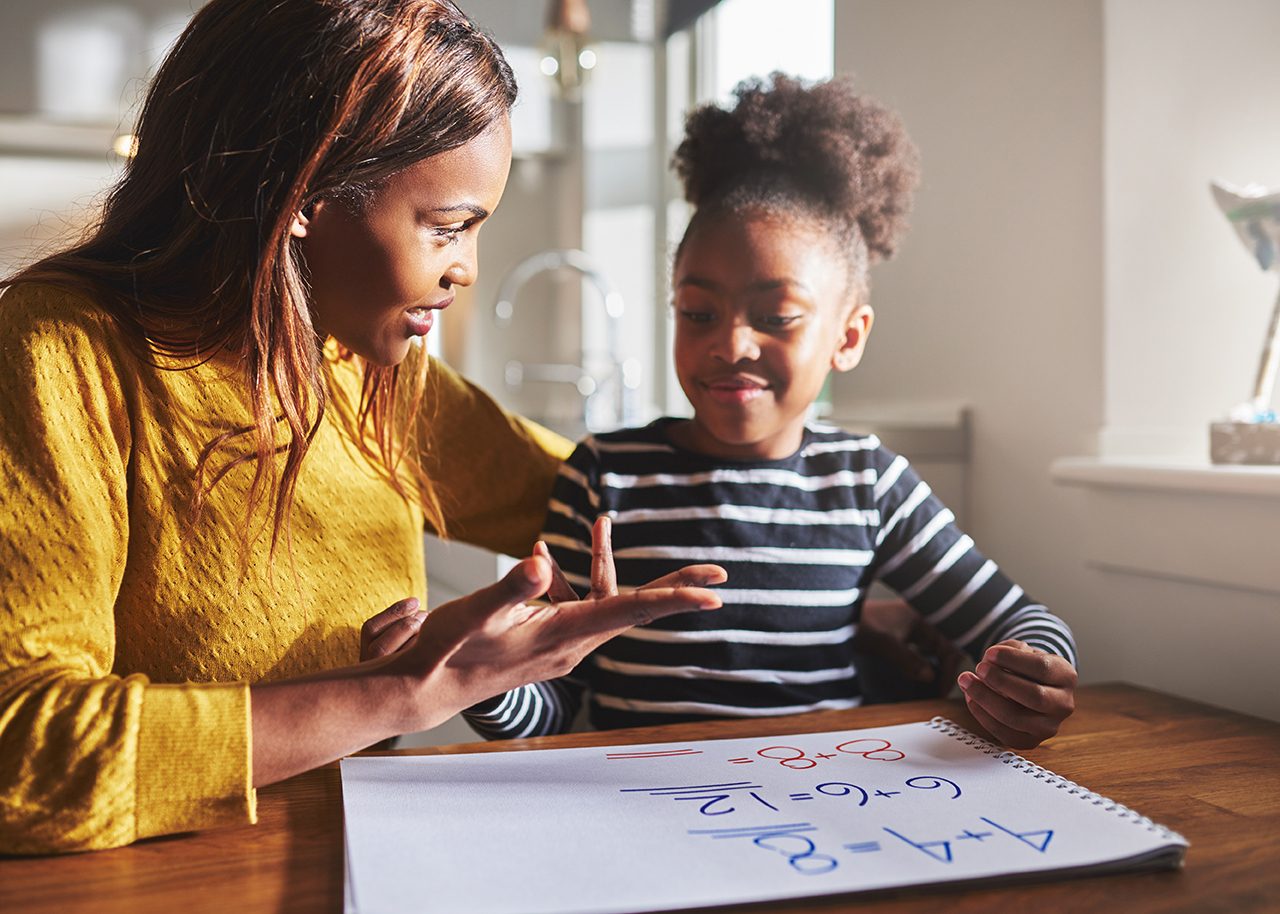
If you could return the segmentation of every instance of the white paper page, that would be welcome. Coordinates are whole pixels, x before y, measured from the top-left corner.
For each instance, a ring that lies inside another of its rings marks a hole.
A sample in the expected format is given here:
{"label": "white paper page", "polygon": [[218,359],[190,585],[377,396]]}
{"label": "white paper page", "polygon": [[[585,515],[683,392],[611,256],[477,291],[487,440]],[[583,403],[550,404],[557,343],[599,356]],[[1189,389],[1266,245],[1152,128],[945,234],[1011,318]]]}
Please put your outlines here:
{"label": "white paper page", "polygon": [[994,756],[947,733],[945,724],[918,723],[834,733],[644,745],[448,756],[353,758],[341,762],[350,872],[361,914],[413,911],[483,914],[608,914],[787,898],[1075,867],[1140,856],[1171,845],[1185,845],[1181,838],[1048,775],[1038,777]]}

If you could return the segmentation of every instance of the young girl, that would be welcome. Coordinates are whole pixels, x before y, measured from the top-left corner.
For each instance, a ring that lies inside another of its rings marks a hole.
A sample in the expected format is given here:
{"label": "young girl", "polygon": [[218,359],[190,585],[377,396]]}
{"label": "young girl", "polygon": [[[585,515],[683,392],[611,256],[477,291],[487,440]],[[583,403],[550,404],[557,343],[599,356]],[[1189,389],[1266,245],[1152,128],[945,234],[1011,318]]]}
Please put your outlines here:
{"label": "young girl", "polygon": [[626,633],[595,651],[571,677],[530,686],[469,711],[474,726],[488,737],[553,733],[567,726],[585,689],[593,726],[612,728],[711,717],[774,715],[857,706],[864,697],[853,648],[867,589],[878,578],[899,592],[919,614],[978,662],[958,679],[971,712],[993,736],[1011,746],[1030,747],[1054,734],[1073,707],[1075,649],[1070,630],[983,557],[909,465],[877,440],[805,421],[830,371],[851,371],[862,357],[874,316],[868,300],[868,265],[893,254],[916,179],[915,151],[896,117],[840,80],[809,87],[776,73],[769,84],[753,80],[738,87],[733,110],[707,106],[692,112],[674,162],[695,210],[674,260],[675,368],[695,416],[585,439],[560,470],[543,537],[572,584],[598,592],[610,588],[589,578],[591,530],[598,517],[611,523],[618,584],[624,589],[690,561],[716,562],[728,571],[723,610],[713,615],[683,614]]}

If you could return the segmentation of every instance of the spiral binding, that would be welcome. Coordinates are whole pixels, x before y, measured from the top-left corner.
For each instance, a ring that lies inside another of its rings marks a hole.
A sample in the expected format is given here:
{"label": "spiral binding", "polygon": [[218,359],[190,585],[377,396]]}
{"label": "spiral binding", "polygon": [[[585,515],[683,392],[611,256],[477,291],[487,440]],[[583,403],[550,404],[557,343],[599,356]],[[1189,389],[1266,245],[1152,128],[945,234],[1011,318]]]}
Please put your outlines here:
{"label": "spiral binding", "polygon": [[927,725],[1015,769],[1029,774],[1037,780],[1087,801],[1107,812],[1114,812],[1121,818],[1145,828],[1165,840],[1188,843],[1182,835],[1129,808],[1059,775],[1009,750],[1003,748],[979,736],[948,719],[938,716],[929,721]]}

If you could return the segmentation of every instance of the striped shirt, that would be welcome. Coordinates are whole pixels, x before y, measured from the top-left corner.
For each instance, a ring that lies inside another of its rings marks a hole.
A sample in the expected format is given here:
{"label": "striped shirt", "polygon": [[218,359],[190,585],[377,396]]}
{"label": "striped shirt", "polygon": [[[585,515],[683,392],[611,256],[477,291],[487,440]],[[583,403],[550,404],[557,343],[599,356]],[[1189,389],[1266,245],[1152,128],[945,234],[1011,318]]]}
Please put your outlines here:
{"label": "striped shirt", "polygon": [[883,447],[877,438],[810,423],[797,453],[783,460],[739,463],[708,457],[670,445],[665,429],[676,419],[660,419],[646,427],[586,438],[560,469],[542,537],[579,593],[589,591],[592,523],[602,513],[612,518],[614,556],[620,590],[633,588],[691,563],[717,563],[729,572],[719,611],[678,614],[629,630],[597,649],[564,680],[527,685],[466,711],[473,728],[490,739],[564,733],[585,696],[593,727],[612,728],[710,718],[777,715],[857,706],[863,698],[852,644],[865,594],[874,579],[883,581],[976,661],[990,645],[1012,637],[1076,663],[1075,647],[1069,627],[1030,598],[982,554],[904,458]]}

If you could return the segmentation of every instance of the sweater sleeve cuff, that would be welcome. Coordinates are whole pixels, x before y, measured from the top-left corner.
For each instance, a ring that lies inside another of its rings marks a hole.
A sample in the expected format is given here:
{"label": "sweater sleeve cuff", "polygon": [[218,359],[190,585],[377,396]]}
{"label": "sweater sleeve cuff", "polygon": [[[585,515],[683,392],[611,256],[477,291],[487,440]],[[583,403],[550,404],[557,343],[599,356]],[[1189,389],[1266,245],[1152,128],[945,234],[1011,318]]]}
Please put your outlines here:
{"label": "sweater sleeve cuff", "polygon": [[149,685],[144,688],[137,751],[136,784],[136,838],[224,826],[256,823],[256,792],[252,786],[252,739],[249,686],[245,683],[220,684]]}

